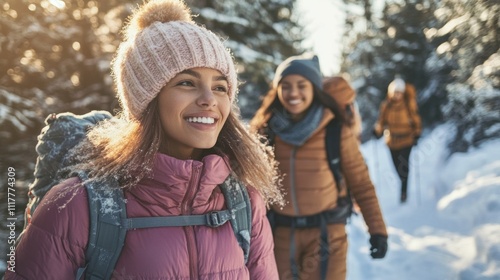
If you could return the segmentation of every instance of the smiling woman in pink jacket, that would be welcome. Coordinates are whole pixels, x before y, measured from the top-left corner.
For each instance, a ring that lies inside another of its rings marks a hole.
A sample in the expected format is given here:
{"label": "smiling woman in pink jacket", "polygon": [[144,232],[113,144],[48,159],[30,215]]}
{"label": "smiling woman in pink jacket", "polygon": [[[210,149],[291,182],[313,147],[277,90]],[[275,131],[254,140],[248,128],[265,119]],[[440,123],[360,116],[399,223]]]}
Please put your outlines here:
{"label": "smiling woman in pink jacket", "polygon": [[[266,204],[283,202],[277,182],[277,173],[273,156],[253,134],[249,134],[240,119],[235,104],[237,85],[235,66],[230,54],[215,34],[192,22],[189,9],[179,0],[153,0],[136,9],[125,31],[126,39],[120,46],[113,64],[113,74],[123,111],[120,116],[104,122],[89,132],[87,140],[73,152],[79,163],[71,167],[71,171],[85,171],[92,180],[115,178],[124,192],[128,217],[154,217],[188,215],[199,215],[227,208],[225,198],[218,186],[230,175],[247,185],[252,213],[250,239],[250,251],[247,263],[229,222],[215,228],[204,226],[179,226],[128,230],[124,245],[111,277],[117,279],[278,279],[274,255],[271,229],[265,216]],[[52,188],[39,205],[17,248],[15,272],[7,271],[5,279],[74,279],[78,269],[86,266],[85,253],[88,245],[90,223],[88,193],[80,178],[72,177]]]}

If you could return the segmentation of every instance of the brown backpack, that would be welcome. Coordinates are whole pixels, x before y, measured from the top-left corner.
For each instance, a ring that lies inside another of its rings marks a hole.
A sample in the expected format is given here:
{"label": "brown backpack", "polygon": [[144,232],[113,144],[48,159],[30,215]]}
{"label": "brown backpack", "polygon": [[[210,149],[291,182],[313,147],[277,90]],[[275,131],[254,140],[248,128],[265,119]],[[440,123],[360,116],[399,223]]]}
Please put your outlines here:
{"label": "brown backpack", "polygon": [[325,78],[323,82],[323,90],[333,98],[339,106],[344,118],[347,122],[347,124],[351,126],[357,135],[360,136],[362,131],[361,124],[361,118],[356,102],[356,93],[354,90],[344,78],[337,76]]}

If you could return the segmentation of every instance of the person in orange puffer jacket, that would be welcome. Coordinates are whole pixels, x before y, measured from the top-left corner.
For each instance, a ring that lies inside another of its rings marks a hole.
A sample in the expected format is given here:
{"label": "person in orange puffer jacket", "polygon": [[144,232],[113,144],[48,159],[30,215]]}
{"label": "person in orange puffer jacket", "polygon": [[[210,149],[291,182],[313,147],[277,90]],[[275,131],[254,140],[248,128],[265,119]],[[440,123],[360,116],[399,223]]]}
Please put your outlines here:
{"label": "person in orange puffer jacket", "polygon": [[[342,280],[346,278],[347,237],[345,229],[346,217],[339,214],[343,208],[341,202],[348,194],[346,186],[350,186],[350,193],[359,205],[370,235],[371,253],[372,258],[383,258],[387,251],[387,231],[374,186],[369,176],[368,170],[359,148],[358,136],[351,126],[345,124],[339,105],[332,96],[324,91],[322,78],[317,55],[292,56],[279,65],[276,71],[271,90],[266,95],[261,106],[249,124],[251,129],[267,136],[275,151],[275,156],[279,163],[280,172],[284,175],[283,182],[285,198],[288,203],[283,207],[272,206],[269,217],[273,226],[276,259],[280,279],[309,279],[313,280],[326,279]],[[327,158],[325,139],[327,125],[336,117],[343,122],[339,138],[340,144],[340,163],[342,176],[338,186],[330,168]]]}
{"label": "person in orange puffer jacket", "polygon": [[376,137],[381,137],[383,132],[387,144],[390,150],[393,163],[401,182],[400,202],[403,203],[407,201],[407,190],[410,166],[409,160],[412,148],[418,141],[421,133],[421,119],[419,115],[415,96],[416,92],[414,86],[405,82],[402,78],[397,78],[388,85],[387,99],[381,103],[378,121],[375,123],[373,132]]}

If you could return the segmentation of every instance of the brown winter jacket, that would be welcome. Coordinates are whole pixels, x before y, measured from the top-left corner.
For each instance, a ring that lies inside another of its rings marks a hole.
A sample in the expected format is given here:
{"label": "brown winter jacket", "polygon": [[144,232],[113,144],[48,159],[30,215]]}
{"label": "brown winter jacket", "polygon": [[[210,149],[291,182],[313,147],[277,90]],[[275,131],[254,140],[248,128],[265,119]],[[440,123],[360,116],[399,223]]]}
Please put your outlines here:
{"label": "brown winter jacket", "polygon": [[381,135],[385,130],[389,133],[384,133],[385,140],[390,150],[397,150],[408,147],[413,145],[416,137],[420,136],[421,132],[421,121],[415,99],[415,90],[413,86],[407,83],[403,100],[396,101],[388,97],[380,106],[378,122],[377,120],[374,128],[377,135]]}
{"label": "brown winter jacket", "polygon": [[[328,165],[325,144],[326,125],[335,117],[329,109],[325,109],[323,120],[310,138],[301,147],[295,147],[281,140],[277,135],[275,139],[275,158],[280,162],[279,167],[281,172],[284,176],[283,183],[286,201],[288,202],[284,208],[274,207],[273,210],[280,214],[291,216],[299,216],[316,214],[336,207],[337,199],[339,195],[333,175]],[[370,234],[377,234],[387,235],[385,224],[382,216],[374,187],[370,179],[367,167],[360,151],[357,138],[350,127],[343,126],[341,134],[341,142],[340,146],[341,170],[346,181],[341,188],[341,195],[346,195],[345,183],[350,186],[351,193],[359,205]]]}

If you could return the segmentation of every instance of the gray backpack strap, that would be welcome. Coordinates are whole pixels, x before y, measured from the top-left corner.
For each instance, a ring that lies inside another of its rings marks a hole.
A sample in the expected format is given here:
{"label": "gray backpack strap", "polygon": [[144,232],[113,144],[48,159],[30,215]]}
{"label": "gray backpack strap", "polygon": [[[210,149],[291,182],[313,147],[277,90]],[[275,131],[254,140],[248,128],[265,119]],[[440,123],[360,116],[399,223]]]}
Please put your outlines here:
{"label": "gray backpack strap", "polygon": [[106,182],[89,182],[85,184],[87,190],[88,196],[90,215],[90,228],[88,244],[86,252],[86,267],[80,268],[77,272],[77,277],[84,275],[86,280],[103,279],[111,279],[112,274],[124,244],[127,229],[122,225],[122,221],[126,219],[126,208],[122,189],[120,188],[115,180],[110,179]]}
{"label": "gray backpack strap", "polygon": [[246,187],[240,182],[230,175],[220,187],[225,198],[227,210],[215,211],[202,215],[171,216],[165,217],[152,217],[124,218],[122,224],[127,229],[133,229],[172,226],[193,226],[202,225],[212,227],[218,227],[230,221],[234,232],[238,242],[243,251],[244,255],[245,263],[247,262],[250,248],[252,213],[250,199]]}
{"label": "gray backpack strap", "polygon": [[[179,226],[190,226],[201,225],[213,227],[218,227],[230,221],[237,240],[244,253],[245,263],[247,262],[250,248],[250,240],[252,216],[251,204],[246,187],[232,177],[228,177],[220,186],[226,201],[228,210],[215,211],[202,215],[127,218],[123,192],[116,181],[110,179],[108,182],[91,182],[85,184],[88,193],[90,214],[90,232],[86,256],[86,266],[78,269],[76,279],[79,280],[85,274],[85,280],[110,279],[124,244],[127,230],[132,229]],[[79,174],[80,178],[85,181],[86,175]]]}
{"label": "gray backpack strap", "polygon": [[220,211],[215,211],[202,215],[189,215],[177,216],[155,217],[147,217],[129,218],[125,219],[122,223],[126,229],[137,229],[159,227],[189,226],[202,226],[216,227],[220,226],[224,224],[228,221],[232,219],[231,211],[227,210]]}
{"label": "gray backpack strap", "polygon": [[252,212],[250,200],[247,189],[243,184],[231,176],[229,176],[224,183],[220,185],[220,187],[225,197],[228,210],[230,210],[232,214],[231,224],[234,232],[239,244],[244,251],[245,264],[248,260],[250,248],[251,231],[252,221]]}

